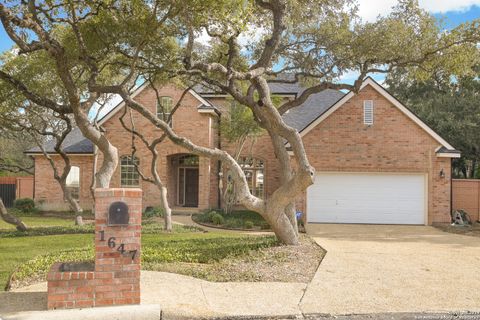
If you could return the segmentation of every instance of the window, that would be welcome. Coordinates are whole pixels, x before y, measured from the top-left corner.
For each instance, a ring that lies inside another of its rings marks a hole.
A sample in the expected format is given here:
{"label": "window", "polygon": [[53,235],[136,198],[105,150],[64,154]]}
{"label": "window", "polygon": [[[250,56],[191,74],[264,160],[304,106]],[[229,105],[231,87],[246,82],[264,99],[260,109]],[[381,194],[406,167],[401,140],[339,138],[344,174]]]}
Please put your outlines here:
{"label": "window", "polygon": [[373,100],[365,100],[364,103],[364,124],[369,125],[373,125],[373,121],[374,121],[373,115],[374,109]]}
{"label": "window", "polygon": [[70,193],[72,198],[77,200],[79,199],[80,187],[80,168],[76,166],[72,166],[68,175],[66,179],[66,186]]}
{"label": "window", "polygon": [[139,178],[140,180],[139,174],[135,166],[140,164],[138,158],[134,157],[132,161],[132,156],[121,156],[121,187],[130,187],[139,186]]}
{"label": "window", "polygon": [[[171,97],[167,96],[162,96],[157,103],[157,118],[158,118],[164,121],[168,121],[170,117],[173,107],[173,101]],[[172,120],[170,119],[169,125],[172,126]]]}
{"label": "window", "polygon": [[239,163],[245,174],[247,181],[249,185],[250,192],[255,196],[260,198],[264,198],[264,172],[265,166],[264,161],[256,158],[248,157],[242,157],[239,159]]}
{"label": "window", "polygon": [[199,165],[199,157],[195,155],[183,155],[185,156],[180,156],[178,159],[178,164],[179,166],[190,167],[198,167]]}

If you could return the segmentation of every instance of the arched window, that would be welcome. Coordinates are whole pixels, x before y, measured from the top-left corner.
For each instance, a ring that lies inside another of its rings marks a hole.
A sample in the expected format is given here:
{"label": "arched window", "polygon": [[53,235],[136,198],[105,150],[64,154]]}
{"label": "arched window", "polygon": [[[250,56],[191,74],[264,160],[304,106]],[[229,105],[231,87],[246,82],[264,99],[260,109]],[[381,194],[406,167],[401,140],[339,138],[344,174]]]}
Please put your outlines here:
{"label": "arched window", "polygon": [[121,187],[130,187],[139,186],[140,177],[135,165],[139,165],[139,161],[137,157],[132,158],[131,156],[122,156],[120,161],[121,177]]}
{"label": "arched window", "polygon": [[257,158],[247,157],[240,157],[239,163],[245,174],[247,181],[249,185],[250,191],[252,194],[260,198],[264,198],[264,176],[265,164],[263,160]]}
{"label": "arched window", "polygon": [[68,190],[69,190],[72,197],[72,198],[77,200],[79,199],[80,187],[80,168],[76,166],[71,166],[70,171],[66,179],[66,186]]}
{"label": "arched window", "polygon": [[169,120],[173,107],[173,100],[171,97],[167,96],[161,96],[157,102],[157,118],[158,118],[164,121],[168,121],[169,125],[172,126],[172,119]]}

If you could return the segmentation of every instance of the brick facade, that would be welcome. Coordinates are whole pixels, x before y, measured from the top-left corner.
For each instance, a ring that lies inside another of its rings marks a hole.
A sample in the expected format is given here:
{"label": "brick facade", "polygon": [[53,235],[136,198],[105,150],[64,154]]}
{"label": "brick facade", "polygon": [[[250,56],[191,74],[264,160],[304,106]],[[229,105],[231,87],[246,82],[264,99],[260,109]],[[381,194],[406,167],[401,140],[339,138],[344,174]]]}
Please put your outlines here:
{"label": "brick facade", "polygon": [[[440,144],[371,86],[366,86],[360,93],[352,98],[303,137],[305,147],[311,163],[318,172],[372,172],[419,173],[427,175],[428,198],[428,223],[439,222],[448,222],[450,218],[451,162],[450,158],[440,158],[435,153]],[[223,149],[231,152],[234,147],[223,139],[218,141],[218,119],[215,115],[198,113],[197,107],[201,104],[193,94],[187,94],[182,104],[173,117],[173,127],[180,136],[185,136],[198,145],[216,147],[220,144]],[[253,143],[248,142],[242,154],[265,160],[265,192],[268,197],[279,185],[280,169],[269,136],[264,134]],[[158,170],[162,179],[167,185],[170,204],[173,208],[178,205],[177,192],[178,171],[171,162],[178,156],[189,152],[167,140],[159,145],[158,149],[160,156]],[[218,162],[200,157],[199,170],[199,209],[218,208]],[[108,138],[119,150],[119,156],[131,154],[131,137],[122,127],[119,120],[124,111],[119,111],[103,124]],[[57,201],[61,193],[52,194],[51,186],[46,186],[47,172],[42,169],[36,176],[36,200],[47,199],[49,203]],[[143,191],[143,207],[159,205],[159,192],[153,184],[140,182],[140,187]],[[155,128],[139,115],[132,111],[135,128],[151,139],[161,135],[161,130]],[[137,153],[142,171],[148,175],[151,157],[149,152],[137,138]],[[156,107],[156,97],[153,89],[147,88],[134,98],[150,108],[153,113]],[[370,127],[363,124],[363,100],[374,100],[374,125]],[[171,96],[175,105],[183,90],[170,85],[159,88],[161,95]],[[215,97],[208,100],[222,111],[228,102],[225,98]],[[111,187],[120,187],[120,167],[112,178]],[[92,158],[83,158],[91,164],[85,164],[85,175],[91,175]],[[297,204],[300,210],[307,211],[304,197],[299,197]],[[44,161],[39,160],[35,162],[37,168],[44,168]],[[129,112],[125,117],[126,123],[130,124]],[[441,170],[445,173],[445,178],[438,175]],[[98,161],[99,166],[102,160],[100,154]]]}
{"label": "brick facade", "polygon": [[[95,194],[96,199],[95,208],[95,261],[94,270],[74,271],[61,272],[60,268],[63,263],[57,263],[53,265],[47,277],[48,283],[48,309],[82,308],[87,307],[140,304],[140,261],[141,239],[142,197],[142,189],[96,189]],[[128,205],[129,220],[128,225],[116,226],[109,225],[108,212],[111,204],[120,200]]]}
{"label": "brick facade", "polygon": [[[63,199],[63,193],[60,186],[53,176],[53,170],[49,162],[45,157],[39,155],[34,157],[35,161],[34,186],[35,190],[34,195],[38,207],[43,210],[68,210],[69,206]],[[79,199],[81,207],[85,210],[92,209],[93,204],[90,187],[92,182],[93,172],[93,155],[70,155],[71,165],[79,167],[80,173],[80,186]],[[60,173],[63,168],[63,160],[58,156],[51,156],[58,168]]]}
{"label": "brick facade", "polygon": [[[438,158],[435,153],[440,144],[373,88],[368,85],[357,95],[320,123],[303,137],[304,144],[311,164],[315,167],[317,172],[361,172],[420,173],[428,175],[427,183],[428,191],[428,223],[450,221],[450,181],[451,163],[450,158]],[[365,125],[363,119],[363,100],[374,100],[374,124],[370,127]],[[439,175],[442,168],[445,174],[443,178]]]}

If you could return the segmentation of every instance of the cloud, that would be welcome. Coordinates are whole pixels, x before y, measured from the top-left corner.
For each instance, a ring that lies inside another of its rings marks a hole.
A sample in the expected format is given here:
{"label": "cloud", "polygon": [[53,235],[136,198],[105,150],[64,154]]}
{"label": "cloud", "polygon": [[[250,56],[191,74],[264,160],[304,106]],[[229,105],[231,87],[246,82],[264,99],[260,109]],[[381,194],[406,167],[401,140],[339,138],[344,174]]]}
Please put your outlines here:
{"label": "cloud", "polygon": [[[480,6],[480,0],[418,0],[421,7],[432,13],[441,13],[452,12],[465,11],[476,5]],[[378,15],[386,15],[391,12],[391,8],[397,4],[397,0],[358,0],[359,6],[359,14],[365,21],[374,21]]]}

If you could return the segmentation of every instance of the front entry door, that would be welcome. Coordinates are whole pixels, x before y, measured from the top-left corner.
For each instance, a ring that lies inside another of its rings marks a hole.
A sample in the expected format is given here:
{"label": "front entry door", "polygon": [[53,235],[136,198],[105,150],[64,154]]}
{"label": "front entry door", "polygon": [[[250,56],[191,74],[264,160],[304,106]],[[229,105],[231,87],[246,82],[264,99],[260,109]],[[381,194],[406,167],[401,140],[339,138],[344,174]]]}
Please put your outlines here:
{"label": "front entry door", "polygon": [[198,168],[185,168],[185,198],[184,207],[197,207],[198,205],[199,178],[199,172]]}

